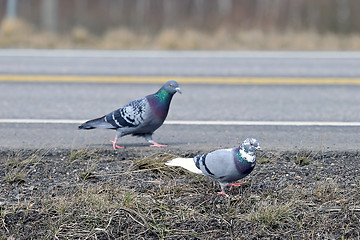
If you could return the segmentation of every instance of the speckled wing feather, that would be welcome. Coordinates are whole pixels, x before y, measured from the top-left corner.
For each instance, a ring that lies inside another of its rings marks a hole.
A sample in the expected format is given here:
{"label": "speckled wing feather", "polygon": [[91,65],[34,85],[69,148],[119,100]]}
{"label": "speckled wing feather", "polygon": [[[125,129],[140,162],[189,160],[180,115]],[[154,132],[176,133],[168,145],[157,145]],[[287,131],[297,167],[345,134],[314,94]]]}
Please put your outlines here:
{"label": "speckled wing feather", "polygon": [[96,119],[90,120],[78,127],[81,129],[106,128],[107,129],[115,129],[127,127],[134,128],[138,126],[143,123],[145,118],[146,112],[150,110],[148,102],[146,98],[142,98],[133,101],[123,107],[113,111],[106,115]]}
{"label": "speckled wing feather", "polygon": [[142,98],[133,101],[123,107],[112,112],[104,116],[105,121],[111,124],[114,128],[131,127],[136,127],[140,125],[140,124],[144,122],[144,116],[146,111],[148,107],[147,99],[146,98]]}

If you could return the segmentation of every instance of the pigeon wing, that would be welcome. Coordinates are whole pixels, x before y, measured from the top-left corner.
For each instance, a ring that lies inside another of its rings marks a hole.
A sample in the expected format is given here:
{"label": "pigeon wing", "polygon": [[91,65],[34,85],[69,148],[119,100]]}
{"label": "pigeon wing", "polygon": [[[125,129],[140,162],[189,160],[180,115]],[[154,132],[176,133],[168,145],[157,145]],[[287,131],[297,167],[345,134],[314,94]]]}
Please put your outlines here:
{"label": "pigeon wing", "polygon": [[234,154],[232,149],[220,149],[207,154],[200,155],[195,157],[194,160],[198,168],[200,168],[205,175],[212,177],[221,181],[232,181],[237,178],[238,180],[239,173],[235,167],[234,158]]}
{"label": "pigeon wing", "polygon": [[110,113],[105,116],[105,121],[111,124],[115,128],[119,128],[128,127],[133,128],[138,126],[144,122],[146,111],[148,107],[148,103],[146,98],[142,98],[133,101],[121,108],[114,111]]}

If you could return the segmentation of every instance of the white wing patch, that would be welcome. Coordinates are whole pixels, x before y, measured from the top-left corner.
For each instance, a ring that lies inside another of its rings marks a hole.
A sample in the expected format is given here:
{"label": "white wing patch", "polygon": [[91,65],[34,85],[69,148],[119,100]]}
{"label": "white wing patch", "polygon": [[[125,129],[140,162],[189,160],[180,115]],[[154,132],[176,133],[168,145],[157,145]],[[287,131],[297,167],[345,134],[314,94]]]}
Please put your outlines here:
{"label": "white wing patch", "polygon": [[182,167],[191,172],[198,174],[203,174],[201,170],[197,168],[195,164],[193,159],[191,158],[176,158],[172,160],[171,160],[166,163],[164,163],[168,166],[177,166]]}
{"label": "white wing patch", "polygon": [[115,112],[112,113],[112,118],[117,125],[120,126],[120,124],[116,119],[114,115]]}

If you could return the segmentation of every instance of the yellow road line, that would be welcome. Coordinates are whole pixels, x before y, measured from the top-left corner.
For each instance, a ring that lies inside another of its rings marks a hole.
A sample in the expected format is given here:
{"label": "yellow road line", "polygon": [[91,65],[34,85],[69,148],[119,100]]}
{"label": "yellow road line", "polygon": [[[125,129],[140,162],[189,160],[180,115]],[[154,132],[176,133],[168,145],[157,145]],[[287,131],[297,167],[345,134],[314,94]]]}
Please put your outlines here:
{"label": "yellow road line", "polygon": [[80,82],[89,83],[163,83],[169,80],[175,80],[181,83],[198,84],[247,84],[270,85],[360,85],[360,78],[277,78],[243,77],[176,77],[172,76],[164,77],[165,76],[158,77],[138,76],[140,77],[128,76],[80,76],[58,75],[0,75],[0,82],[73,82],[82,83]]}

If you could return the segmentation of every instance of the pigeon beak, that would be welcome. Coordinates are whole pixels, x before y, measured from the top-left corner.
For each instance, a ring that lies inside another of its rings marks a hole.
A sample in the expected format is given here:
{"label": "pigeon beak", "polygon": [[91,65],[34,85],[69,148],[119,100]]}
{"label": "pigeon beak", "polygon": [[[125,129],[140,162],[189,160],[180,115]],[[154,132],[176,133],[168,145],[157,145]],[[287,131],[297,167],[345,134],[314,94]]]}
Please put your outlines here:
{"label": "pigeon beak", "polygon": [[256,150],[257,151],[263,151],[261,147],[260,146],[256,147],[255,151]]}
{"label": "pigeon beak", "polygon": [[178,87],[174,89],[177,90],[175,91],[181,94],[182,94],[182,93],[179,87]]}

